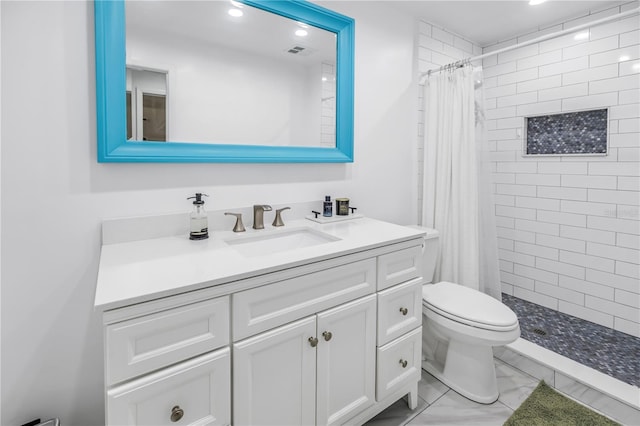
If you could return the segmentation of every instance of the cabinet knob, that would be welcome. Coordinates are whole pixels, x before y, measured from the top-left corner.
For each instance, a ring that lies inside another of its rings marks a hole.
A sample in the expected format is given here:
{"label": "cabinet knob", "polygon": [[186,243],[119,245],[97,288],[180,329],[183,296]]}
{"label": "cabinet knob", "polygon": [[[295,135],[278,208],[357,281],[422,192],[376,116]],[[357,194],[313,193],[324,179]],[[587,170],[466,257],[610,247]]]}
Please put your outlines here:
{"label": "cabinet knob", "polygon": [[399,362],[402,367],[405,368],[407,367],[408,363],[406,360],[400,359],[400,361]]}
{"label": "cabinet knob", "polygon": [[326,331],[322,334],[325,340],[326,341],[330,341],[332,337],[332,333],[327,331]]}
{"label": "cabinet knob", "polygon": [[184,415],[184,410],[182,409],[178,406],[174,406],[171,411],[171,414],[170,418],[172,422],[177,422],[181,420]]}
{"label": "cabinet knob", "polygon": [[403,314],[401,315],[406,316],[408,313],[408,309],[403,307],[402,307],[398,310]]}
{"label": "cabinet knob", "polygon": [[310,337],[308,340],[311,346],[312,347],[316,347],[318,343],[318,339],[314,337]]}

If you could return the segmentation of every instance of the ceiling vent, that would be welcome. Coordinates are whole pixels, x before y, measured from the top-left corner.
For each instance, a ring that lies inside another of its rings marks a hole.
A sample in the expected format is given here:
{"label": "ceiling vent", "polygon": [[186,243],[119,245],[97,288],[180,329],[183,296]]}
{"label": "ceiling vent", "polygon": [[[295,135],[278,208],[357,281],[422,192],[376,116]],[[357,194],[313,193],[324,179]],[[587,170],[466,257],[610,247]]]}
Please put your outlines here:
{"label": "ceiling vent", "polygon": [[287,49],[285,51],[291,54],[302,56],[306,57],[311,55],[317,51],[316,49],[305,47],[298,45],[294,45],[294,46]]}

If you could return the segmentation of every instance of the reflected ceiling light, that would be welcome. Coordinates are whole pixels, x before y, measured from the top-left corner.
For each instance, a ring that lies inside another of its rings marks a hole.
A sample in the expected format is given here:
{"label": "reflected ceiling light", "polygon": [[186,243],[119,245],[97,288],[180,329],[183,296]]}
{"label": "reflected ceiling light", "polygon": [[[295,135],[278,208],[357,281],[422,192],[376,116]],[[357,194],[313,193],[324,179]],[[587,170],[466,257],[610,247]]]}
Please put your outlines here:
{"label": "reflected ceiling light", "polygon": [[627,55],[622,55],[624,56],[620,56],[619,61],[620,62],[622,62],[630,60],[630,57]]}
{"label": "reflected ceiling light", "polygon": [[243,16],[243,12],[239,9],[232,8],[234,9],[229,9],[228,14],[233,17],[239,17]]}
{"label": "reflected ceiling light", "polygon": [[231,5],[235,7],[240,9],[244,7],[244,4],[240,2],[234,0],[230,0]]}
{"label": "reflected ceiling light", "polygon": [[328,80],[327,77],[323,76],[322,79],[322,81],[327,81]]}
{"label": "reflected ceiling light", "polygon": [[308,35],[308,32],[306,30],[302,29],[299,29],[295,31],[295,35],[300,37],[304,37]]}
{"label": "reflected ceiling light", "polygon": [[640,70],[640,62],[636,63],[631,67],[635,70]]}
{"label": "reflected ceiling light", "polygon": [[529,3],[529,5],[533,5],[532,6],[541,4],[547,1],[548,0],[530,0]]}
{"label": "reflected ceiling light", "polygon": [[590,34],[589,31],[584,31],[586,32],[581,32],[576,34],[574,37],[575,40],[583,40],[588,39]]}

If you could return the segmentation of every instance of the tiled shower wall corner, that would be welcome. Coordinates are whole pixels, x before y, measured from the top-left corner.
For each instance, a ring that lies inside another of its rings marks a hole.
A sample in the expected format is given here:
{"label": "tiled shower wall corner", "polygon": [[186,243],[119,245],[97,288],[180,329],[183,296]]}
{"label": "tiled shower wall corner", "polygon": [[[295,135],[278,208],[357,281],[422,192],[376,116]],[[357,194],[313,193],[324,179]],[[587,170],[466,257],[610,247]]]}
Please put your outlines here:
{"label": "tiled shower wall corner", "polygon": [[[482,54],[482,48],[463,38],[429,23],[422,21],[419,24],[419,33],[418,46],[419,72],[423,73],[439,67],[468,57]],[[417,147],[418,175],[418,219],[422,218],[423,184],[424,158],[424,106],[423,91],[421,87],[418,93],[418,136]]]}
{"label": "tiled shower wall corner", "polygon": [[[483,63],[488,135],[493,148],[494,188],[498,229],[502,288],[505,293],[636,336],[640,336],[640,22],[635,15],[628,18],[589,28],[589,38],[577,40],[570,34],[486,58]],[[609,107],[609,153],[606,157],[576,156],[522,157],[525,116],[564,112]],[[487,52],[638,7],[638,1],[610,8],[485,48]],[[420,35],[420,54],[429,59],[434,51],[423,49],[433,38]],[[619,62],[624,55],[630,59]],[[421,141],[422,124],[419,129]]]}

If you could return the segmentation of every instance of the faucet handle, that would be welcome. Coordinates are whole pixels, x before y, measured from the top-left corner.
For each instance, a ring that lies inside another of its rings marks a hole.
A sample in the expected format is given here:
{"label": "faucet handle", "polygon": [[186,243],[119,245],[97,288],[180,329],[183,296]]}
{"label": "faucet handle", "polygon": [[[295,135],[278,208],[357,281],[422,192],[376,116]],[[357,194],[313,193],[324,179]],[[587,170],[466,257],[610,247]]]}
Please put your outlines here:
{"label": "faucet handle", "polygon": [[282,221],[281,212],[285,210],[289,210],[291,208],[289,207],[283,207],[285,208],[277,209],[276,211],[276,215],[274,220],[272,224],[274,227],[284,226],[284,222]]}
{"label": "faucet handle", "polygon": [[227,215],[235,216],[236,217],[236,221],[235,225],[233,229],[233,232],[244,232],[245,228],[242,221],[242,214],[240,213],[225,212],[224,214]]}

